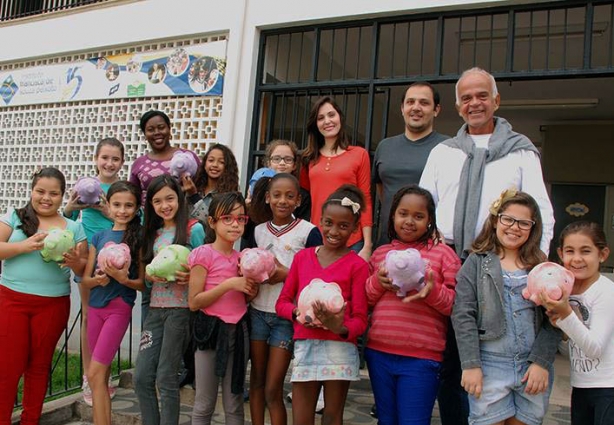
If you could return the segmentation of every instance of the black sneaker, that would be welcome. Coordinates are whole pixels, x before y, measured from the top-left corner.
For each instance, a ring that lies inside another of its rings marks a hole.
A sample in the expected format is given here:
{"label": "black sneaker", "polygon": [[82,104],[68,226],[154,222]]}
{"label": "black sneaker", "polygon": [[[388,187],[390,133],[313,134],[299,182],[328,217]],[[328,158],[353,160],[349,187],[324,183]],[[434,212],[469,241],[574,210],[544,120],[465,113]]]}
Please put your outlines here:
{"label": "black sneaker", "polygon": [[243,393],[243,397],[244,403],[250,402],[249,401],[249,389],[247,388],[245,388]]}
{"label": "black sneaker", "polygon": [[371,409],[369,415],[370,413],[370,416],[377,419],[377,412],[376,405],[374,404]]}
{"label": "black sneaker", "polygon": [[184,369],[180,374],[179,381],[180,379],[180,388],[182,388],[187,385],[192,386],[190,387],[194,388],[194,383],[195,377],[193,372],[186,369]]}

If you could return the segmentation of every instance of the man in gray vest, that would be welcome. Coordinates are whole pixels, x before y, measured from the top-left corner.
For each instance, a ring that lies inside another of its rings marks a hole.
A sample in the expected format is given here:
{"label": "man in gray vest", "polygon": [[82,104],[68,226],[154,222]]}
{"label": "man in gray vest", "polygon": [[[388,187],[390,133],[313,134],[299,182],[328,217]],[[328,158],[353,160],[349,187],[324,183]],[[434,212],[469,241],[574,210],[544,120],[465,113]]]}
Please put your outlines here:
{"label": "man in gray vest", "polygon": [[432,85],[427,82],[417,82],[408,87],[403,97],[401,105],[401,112],[405,122],[405,129],[404,133],[382,140],[378,145],[375,154],[373,166],[373,181],[376,187],[377,195],[381,205],[378,228],[378,237],[374,238],[377,246],[390,242],[388,236],[388,226],[390,210],[393,196],[401,188],[409,184],[418,184],[424,167],[431,150],[438,144],[450,137],[438,133],[433,130],[433,122],[441,110],[439,94]]}

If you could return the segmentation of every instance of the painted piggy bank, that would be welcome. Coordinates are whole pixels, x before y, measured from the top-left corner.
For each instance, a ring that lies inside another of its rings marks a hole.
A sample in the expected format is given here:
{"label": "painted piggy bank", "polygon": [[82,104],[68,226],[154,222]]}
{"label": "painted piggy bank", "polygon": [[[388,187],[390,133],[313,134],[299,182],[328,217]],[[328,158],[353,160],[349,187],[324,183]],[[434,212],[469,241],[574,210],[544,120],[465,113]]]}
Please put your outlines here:
{"label": "painted piggy bank", "polygon": [[388,272],[388,277],[392,280],[392,284],[398,288],[397,296],[401,297],[405,297],[410,290],[420,290],[424,286],[426,263],[422,258],[418,250],[410,248],[405,250],[394,250],[387,253],[385,260],[385,267]]}
{"label": "painted piggy bank", "polygon": [[268,281],[275,271],[276,267],[274,255],[268,250],[260,248],[250,248],[242,250],[241,254],[240,261],[241,274],[245,277],[260,283]]}
{"label": "painted piggy bank", "polygon": [[48,262],[52,261],[61,262],[63,261],[63,255],[70,250],[76,245],[74,238],[73,232],[69,230],[57,228],[51,228],[43,241],[44,245],[41,254],[44,261]]}
{"label": "painted piggy bank", "polygon": [[316,317],[313,310],[313,302],[318,301],[323,303],[330,312],[337,313],[343,308],[344,302],[341,289],[337,283],[331,282],[325,282],[320,279],[313,279],[301,292],[298,301],[299,314],[297,320],[301,323],[310,323],[316,325],[323,325]]}
{"label": "painted piggy bank", "polygon": [[100,204],[100,197],[102,196],[103,192],[101,185],[98,179],[90,177],[84,177],[79,179],[76,183],[74,187],[74,191],[78,194],[78,203],[83,204],[89,205]]}
{"label": "painted piggy bank", "polygon": [[527,286],[522,292],[523,298],[529,299],[537,305],[541,305],[540,293],[543,289],[551,299],[560,300],[564,295],[568,296],[571,292],[575,278],[572,272],[555,263],[549,262],[545,262],[536,266],[530,271],[527,281]]}
{"label": "painted piggy bank", "polygon": [[187,173],[191,178],[197,173],[198,165],[194,157],[190,153],[182,151],[176,151],[173,156],[171,160],[170,167],[170,171],[171,175],[178,178]]}
{"label": "painted piggy bank", "polygon": [[168,281],[175,281],[176,277],[175,275],[177,271],[188,271],[181,265],[187,264],[187,260],[190,253],[190,250],[184,246],[173,244],[165,247],[159,251],[150,264],[146,266],[146,271],[147,275],[162,278]]}
{"label": "painted piggy bank", "polygon": [[130,267],[131,259],[130,250],[127,244],[123,243],[117,244],[113,242],[107,242],[99,252],[97,258],[97,262],[98,266],[102,271],[106,270],[109,265],[117,269],[121,269],[125,266]]}

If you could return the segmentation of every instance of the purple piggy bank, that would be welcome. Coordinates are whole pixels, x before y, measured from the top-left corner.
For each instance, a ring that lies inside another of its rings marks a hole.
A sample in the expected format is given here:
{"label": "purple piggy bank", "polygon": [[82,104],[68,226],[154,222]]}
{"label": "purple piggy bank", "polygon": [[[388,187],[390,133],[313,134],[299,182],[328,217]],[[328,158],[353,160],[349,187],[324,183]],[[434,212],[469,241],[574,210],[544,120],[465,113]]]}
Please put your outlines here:
{"label": "purple piggy bank", "polygon": [[240,262],[241,272],[244,277],[254,280],[256,282],[261,283],[269,280],[275,271],[276,267],[274,255],[268,250],[260,248],[248,248],[241,251]]}
{"label": "purple piggy bank", "polygon": [[179,178],[186,174],[192,177],[197,173],[198,165],[193,155],[187,152],[181,151],[176,151],[173,156],[171,160],[170,169],[170,173],[175,177]]}
{"label": "purple piggy bank", "polygon": [[129,268],[131,261],[130,250],[127,244],[123,243],[117,244],[113,242],[107,242],[98,254],[97,259],[98,267],[104,272],[109,265],[117,269],[121,269],[127,265]]}
{"label": "purple piggy bank", "polygon": [[417,250],[412,248],[404,250],[394,250],[387,253],[385,260],[385,267],[388,272],[388,277],[392,280],[392,284],[398,288],[397,296],[401,297],[405,297],[410,290],[420,290],[424,285],[426,264]]}
{"label": "purple piggy bank", "polygon": [[78,194],[78,203],[82,204],[91,205],[100,204],[100,197],[102,196],[103,192],[102,188],[98,179],[90,177],[81,177],[76,183],[74,187],[74,191]]}

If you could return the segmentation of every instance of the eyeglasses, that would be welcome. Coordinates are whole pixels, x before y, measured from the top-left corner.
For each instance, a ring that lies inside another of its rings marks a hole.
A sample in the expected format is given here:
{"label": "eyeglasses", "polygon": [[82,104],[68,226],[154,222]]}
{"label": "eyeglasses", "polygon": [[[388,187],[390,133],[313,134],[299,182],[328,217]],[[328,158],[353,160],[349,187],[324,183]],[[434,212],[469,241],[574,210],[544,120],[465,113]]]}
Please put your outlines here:
{"label": "eyeglasses", "polygon": [[524,230],[530,230],[535,224],[535,222],[531,220],[519,220],[515,218],[508,215],[502,214],[498,214],[499,222],[503,225],[508,227],[512,227],[515,223],[519,223],[518,224],[519,229]]}
{"label": "eyeglasses", "polygon": [[219,217],[216,219],[224,224],[227,225],[232,225],[235,221],[240,225],[246,225],[249,219],[249,215],[223,215]]}
{"label": "eyeglasses", "polygon": [[278,164],[282,162],[282,161],[287,164],[292,164],[295,162],[295,158],[291,156],[283,156],[285,157],[279,156],[272,156],[270,159],[271,162],[275,164]]}

